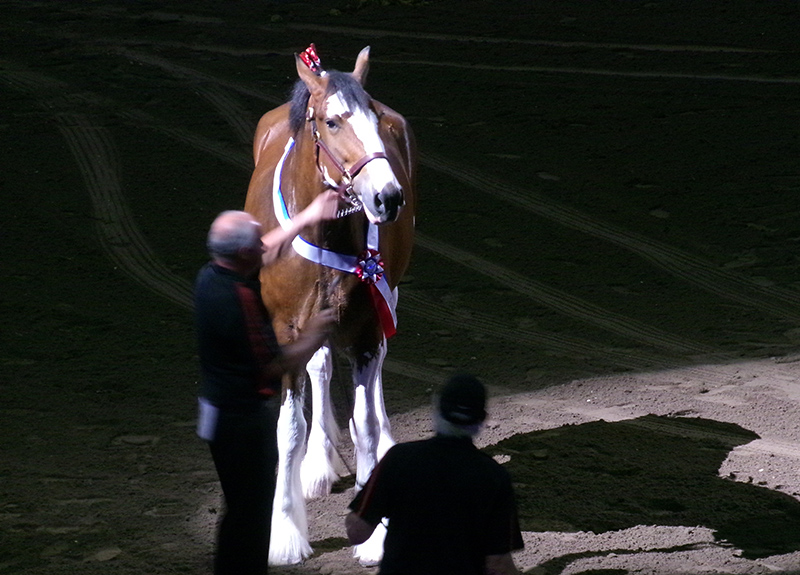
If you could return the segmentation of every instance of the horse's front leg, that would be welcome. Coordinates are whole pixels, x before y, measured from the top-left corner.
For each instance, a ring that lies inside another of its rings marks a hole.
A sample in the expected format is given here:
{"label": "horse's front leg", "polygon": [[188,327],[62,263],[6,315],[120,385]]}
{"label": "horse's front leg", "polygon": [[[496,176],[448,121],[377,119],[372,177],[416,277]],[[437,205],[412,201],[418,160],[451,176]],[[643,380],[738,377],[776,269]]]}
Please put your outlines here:
{"label": "horse's front leg", "polygon": [[[376,352],[362,367],[354,367],[353,372],[355,391],[353,415],[350,424],[350,431],[355,450],[356,460],[356,489],[360,490],[368,479],[377,462],[394,443],[390,431],[390,427],[383,400],[381,371],[386,352],[386,340],[383,339]],[[375,565],[382,559],[385,530],[380,524],[371,537],[364,543],[355,547],[354,556],[364,565]]]}
{"label": "horse's front leg", "polygon": [[[376,410],[376,414],[379,431],[379,438],[377,450],[377,460],[380,460],[391,447],[395,444],[391,432],[391,425],[386,411],[383,393],[382,376],[382,369],[383,359],[381,359],[381,368],[377,369],[376,382],[373,391]],[[385,347],[385,339],[384,341],[384,349]]]}
{"label": "horse's front leg", "polygon": [[286,565],[299,563],[310,555],[312,551],[308,541],[308,531],[306,510],[300,477],[300,467],[305,448],[306,424],[303,412],[303,391],[305,374],[297,378],[297,384],[294,388],[287,390],[280,412],[277,431],[279,461],[272,520],[269,561],[273,565]]}
{"label": "horse's front leg", "polygon": [[332,486],[339,477],[334,467],[333,460],[339,440],[339,433],[335,419],[331,400],[330,387],[332,372],[332,352],[330,346],[324,345],[314,355],[306,366],[310,381],[312,396],[312,418],[306,453],[302,463],[301,476],[304,494],[307,499],[317,498],[330,494]]}

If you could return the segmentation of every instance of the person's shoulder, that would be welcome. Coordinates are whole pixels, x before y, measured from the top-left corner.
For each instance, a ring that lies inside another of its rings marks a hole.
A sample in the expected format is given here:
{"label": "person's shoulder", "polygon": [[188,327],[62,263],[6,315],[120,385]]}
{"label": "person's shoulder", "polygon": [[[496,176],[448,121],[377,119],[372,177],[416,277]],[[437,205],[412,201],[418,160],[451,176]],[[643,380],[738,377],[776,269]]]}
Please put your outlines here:
{"label": "person's shoulder", "polygon": [[233,301],[236,297],[236,284],[242,282],[237,277],[224,268],[213,263],[209,262],[201,268],[196,277],[193,293],[196,306],[206,307],[210,306],[221,305],[225,302]]}
{"label": "person's shoulder", "polygon": [[490,455],[480,450],[476,449],[475,454],[476,461],[477,461],[490,472],[502,478],[509,477],[510,476],[506,468],[502,465]]}
{"label": "person's shoulder", "polygon": [[234,271],[213,261],[209,261],[200,269],[197,275],[197,281],[213,282],[218,283],[239,283],[247,285],[249,282]]}
{"label": "person's shoulder", "polygon": [[204,277],[211,273],[213,273],[212,262],[208,261],[200,268],[196,276],[199,280],[199,278]]}
{"label": "person's shoulder", "polygon": [[430,439],[423,439],[419,440],[416,440],[398,443],[392,446],[387,452],[387,454],[391,452],[402,453],[414,451],[424,448],[430,443]]}
{"label": "person's shoulder", "polygon": [[194,284],[195,292],[202,292],[208,289],[207,286],[214,281],[215,272],[211,262],[208,262],[201,267],[196,276]]}
{"label": "person's shoulder", "polygon": [[432,445],[431,438],[404,442],[393,445],[386,453],[383,459],[389,459],[387,460],[414,458],[431,451]]}

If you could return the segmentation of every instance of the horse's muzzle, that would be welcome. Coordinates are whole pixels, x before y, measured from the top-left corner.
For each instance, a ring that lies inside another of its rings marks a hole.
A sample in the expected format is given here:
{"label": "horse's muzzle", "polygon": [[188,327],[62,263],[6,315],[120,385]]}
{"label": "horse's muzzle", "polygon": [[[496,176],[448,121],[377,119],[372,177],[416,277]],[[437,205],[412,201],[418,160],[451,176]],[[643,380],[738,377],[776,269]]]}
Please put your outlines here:
{"label": "horse's muzzle", "polygon": [[399,215],[401,209],[405,204],[404,194],[402,188],[391,185],[386,185],[381,191],[374,195],[370,203],[369,210],[378,220],[376,223],[387,223],[396,221]]}

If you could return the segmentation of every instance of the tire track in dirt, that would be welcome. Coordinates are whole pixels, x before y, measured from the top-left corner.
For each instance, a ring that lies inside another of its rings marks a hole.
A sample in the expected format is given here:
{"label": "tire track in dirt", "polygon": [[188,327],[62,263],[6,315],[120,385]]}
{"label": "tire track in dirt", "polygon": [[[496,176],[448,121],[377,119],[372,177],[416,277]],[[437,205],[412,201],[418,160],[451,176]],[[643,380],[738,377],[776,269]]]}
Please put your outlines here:
{"label": "tire track in dirt", "polygon": [[[108,39],[102,47],[84,46],[85,50],[90,53],[95,53],[99,50],[104,53],[114,53],[133,61],[161,69],[171,74],[177,78],[186,80],[196,85],[204,83],[227,88],[234,92],[242,94],[266,102],[275,107],[285,103],[285,98],[277,98],[237,82],[231,82],[219,77],[204,73],[198,70],[177,64],[167,59],[132,49],[118,47],[126,44],[125,40],[113,41]],[[224,98],[226,109],[222,111],[223,117],[236,113],[236,110],[230,109],[231,98]],[[251,143],[253,129],[251,129],[249,140]],[[192,50],[202,48],[191,46]],[[237,104],[236,108],[241,109]]]}
{"label": "tire track in dirt", "polygon": [[[362,37],[370,39],[389,37],[452,43],[476,43],[533,47],[600,50],[665,53],[767,54],[782,54],[780,50],[753,49],[731,46],[683,44],[640,44],[561,41],[484,36],[471,36],[435,33],[425,33],[311,24],[301,24],[287,23],[285,28],[343,34],[352,37]],[[725,74],[699,74],[676,72],[637,71],[591,68],[533,66],[518,64],[485,64],[461,61],[446,61],[439,59],[413,59],[403,58],[402,60],[372,59],[376,63],[395,65],[408,65],[494,71],[584,75],[618,77],[684,79],[710,81],[740,82],[800,85],[800,77],[794,76],[778,77],[754,74],[747,75]],[[273,27],[264,26],[269,30]]]}
{"label": "tire track in dirt", "polygon": [[[474,331],[497,339],[547,350],[568,357],[585,357],[603,360],[621,368],[638,371],[685,369],[708,382],[713,381],[728,381],[727,377],[720,378],[717,371],[699,366],[686,368],[687,358],[662,354],[655,354],[644,350],[616,349],[601,345],[595,342],[575,337],[534,330],[519,326],[510,326],[506,323],[500,322],[493,316],[473,310],[459,312],[451,306],[435,302],[410,288],[405,288],[402,292],[402,301],[411,301],[413,305],[404,311],[423,318],[428,321],[432,320],[439,324],[448,326],[458,331],[464,331],[464,325],[468,326],[467,331]],[[723,355],[705,357],[706,362],[727,360]]]}
{"label": "tire track in dirt", "polygon": [[[686,354],[709,354],[717,351],[712,347],[690,342],[684,338],[667,334],[640,322],[604,310],[580,299],[534,281],[457,248],[423,235],[417,232],[415,244],[431,250],[446,258],[462,264],[470,263],[470,268],[535,301],[560,313],[571,316],[617,334],[659,349]],[[141,113],[119,112],[123,116],[142,126],[143,122],[152,129],[211,154],[238,167],[251,171],[252,165],[249,155],[229,148],[213,140],[196,135],[186,130],[157,124],[153,119],[148,119]],[[502,322],[494,320],[498,331],[506,328]]]}
{"label": "tire track in dirt", "polygon": [[370,29],[327,25],[286,23],[285,27],[291,29],[317,31],[344,34],[351,37],[380,38],[385,37],[397,37],[412,40],[430,40],[446,42],[466,42],[554,47],[603,49],[614,50],[624,49],[637,51],[678,52],[740,53],[744,54],[761,53],[778,53],[774,50],[755,49],[727,46],[672,44],[645,44],[603,43],[579,41],[557,41],[537,39],[521,39],[504,37],[482,36],[470,36],[439,33],[407,32],[403,31],[380,29]]}
{"label": "tire track in dirt", "polygon": [[[253,122],[248,119],[252,114],[227,92],[221,88],[226,87],[226,83],[219,78],[179,65],[160,57],[122,48],[116,48],[111,51],[132,61],[158,68],[166,71],[175,77],[186,80],[192,84],[192,89],[209,102],[216,109],[231,128],[239,141],[246,144],[252,145],[254,129]],[[246,95],[255,96],[263,100],[264,94],[254,92]],[[274,99],[274,106],[282,104],[278,99]],[[241,86],[237,86],[236,92],[242,93]]]}
{"label": "tire track in dirt", "polygon": [[[112,224],[100,226],[105,248],[116,262],[128,266],[138,281],[184,306],[190,306],[191,289],[188,283],[173,277],[179,283],[171,285],[162,279],[172,277],[152,253],[136,228],[130,215],[114,198],[123,194],[114,170],[113,150],[105,130],[93,128],[84,117],[78,122],[75,117],[61,116],[62,129],[79,164],[101,220]],[[420,235],[420,244],[460,263],[469,262],[470,267],[520,292],[560,311],[620,334],[659,348],[684,353],[711,353],[712,349],[698,344],[692,345],[683,340],[620,317],[609,318],[607,312],[590,304],[539,284],[534,285],[521,276],[436,240]],[[128,120],[161,132],[249,171],[252,165],[248,156],[185,130],[166,126],[140,111],[120,112]],[[581,341],[548,336],[538,336],[528,333],[530,343],[547,347],[561,353],[589,352],[592,357],[612,357],[626,368],[640,368],[656,364],[665,367],[676,366],[674,362],[665,362],[646,355],[635,359],[625,352],[614,354]],[[507,326],[488,316],[475,323],[491,335],[507,334]],[[226,108],[226,116],[231,114],[229,98],[212,98],[211,103]],[[121,250],[119,238],[126,235],[134,249]],[[438,316],[442,318],[453,317],[452,310],[443,310]],[[413,303],[424,305],[423,299],[411,297]],[[425,313],[433,314],[432,306],[427,304]],[[148,269],[159,270],[160,274],[147,274]]]}
{"label": "tire track in dirt", "polygon": [[[720,268],[711,262],[669,245],[622,229],[538,194],[529,189],[506,184],[464,165],[460,165],[438,155],[427,152],[418,157],[422,165],[449,176],[475,189],[512,203],[552,222],[604,240],[636,254],[652,264],[683,280],[725,299],[749,306],[782,319],[800,322],[800,294],[778,287],[761,285],[742,275]],[[189,79],[201,79],[213,83],[214,78],[186,67],[175,65],[162,58],[157,58],[126,49],[119,52],[131,59],[155,66]],[[283,101],[235,83],[219,81],[221,85],[276,106]],[[231,109],[220,112],[227,116],[235,113]]]}
{"label": "tire track in dirt", "polygon": [[688,354],[697,353],[710,353],[714,351],[712,347],[692,342],[684,337],[671,335],[646,324],[599,307],[591,303],[547,286],[531,278],[522,275],[446,243],[417,232],[415,244],[482,274],[523,295],[563,314],[586,322],[611,332],[659,349]]}
{"label": "tire track in dirt", "polygon": [[155,255],[136,225],[132,215],[125,202],[119,175],[119,162],[111,133],[87,114],[71,111],[76,108],[93,107],[99,102],[90,95],[75,93],[70,85],[32,72],[14,70],[4,62],[0,78],[13,88],[28,94],[52,115],[74,158],[82,175],[93,206],[95,223],[102,247],[116,267],[147,289],[155,292],[185,308],[192,308],[191,288],[182,279],[174,275]]}
{"label": "tire track in dirt", "polygon": [[[714,348],[663,332],[643,323],[603,309],[553,288],[548,287],[454,247],[417,232],[416,244],[468,267],[551,309],[652,347],[672,353],[689,354],[714,354]],[[176,138],[250,171],[252,164],[248,155],[222,147],[216,142],[194,135],[187,131],[173,128],[166,130],[164,126],[153,121],[147,121],[151,128]],[[156,67],[193,82],[214,82],[213,77],[173,63],[165,59],[126,49],[119,51],[128,59]],[[231,98],[214,98],[209,100],[224,118],[233,118],[242,112]],[[626,361],[623,365],[627,367],[653,366],[653,358],[649,356],[633,361]],[[562,342],[555,347],[561,353],[572,353],[586,346],[576,340],[565,349]],[[506,326],[494,319],[491,331],[494,335],[506,332]],[[278,99],[260,95],[261,99],[277,104]],[[595,350],[590,357],[608,357]],[[671,362],[665,363],[659,362],[663,367],[676,366]],[[484,329],[490,329],[489,320],[483,322]],[[248,95],[253,96],[259,93],[248,90]],[[557,343],[551,339],[549,343],[551,347]],[[137,119],[129,113],[125,113],[129,118]],[[538,340],[537,344],[542,345],[544,341]],[[137,121],[146,121],[142,116]],[[617,354],[618,359],[623,359],[621,354]],[[227,87],[236,88],[228,83]]]}
{"label": "tire track in dirt", "polygon": [[134,221],[132,214],[126,204],[119,179],[119,171],[116,153],[111,134],[86,115],[74,113],[60,113],[55,115],[59,129],[79,166],[92,201],[98,234],[103,248],[117,266],[144,287],[157,293],[185,308],[191,308],[192,296],[190,287],[180,278],[172,273],[155,255]]}
{"label": "tire track in dirt", "polygon": [[427,153],[421,159],[421,163],[474,188],[521,207],[532,213],[563,226],[609,242],[638,255],[644,259],[669,273],[720,297],[740,303],[780,318],[800,322],[800,293],[778,287],[760,285],[747,277],[720,268],[708,261],[661,242],[622,229],[538,194],[529,189],[502,183],[467,166],[459,165],[435,154]]}
{"label": "tire track in dirt", "polygon": [[253,162],[249,154],[244,153],[238,148],[233,148],[214,140],[196,134],[186,129],[174,126],[167,125],[152,116],[137,110],[129,110],[115,109],[113,113],[137,127],[147,128],[161,134],[206,153],[233,166],[249,172],[253,171]]}
{"label": "tire track in dirt", "polygon": [[559,67],[526,66],[520,65],[488,65],[460,62],[449,62],[429,60],[381,60],[375,59],[375,63],[394,64],[406,64],[422,66],[456,68],[471,70],[479,70],[500,71],[514,73],[524,72],[550,74],[561,74],[584,75],[612,77],[671,79],[734,82],[742,82],[772,84],[800,85],[800,77],[773,77],[750,75],[698,74],[663,72],[649,72]]}
{"label": "tire track in dirt", "polygon": [[212,104],[213,107],[219,111],[223,118],[229,125],[239,141],[252,147],[254,130],[252,121],[247,119],[251,114],[240,105],[238,101],[233,98],[225,91],[215,84],[206,84],[195,87],[199,94]]}
{"label": "tire track in dirt", "polygon": [[[761,285],[742,275],[720,268],[711,262],[674,247],[619,228],[527,190],[501,183],[467,167],[459,165],[434,154],[420,154],[420,163],[456,179],[482,192],[488,193],[520,206],[546,219],[604,240],[630,251],[669,273],[720,297],[743,304],[782,319],[800,323],[800,294],[780,287]],[[124,48],[112,48],[111,50],[131,60],[158,67],[187,80],[216,84],[275,105],[282,104],[283,100],[267,95],[260,91],[173,63],[163,58]],[[517,42],[509,39],[486,37],[465,37],[443,34],[432,35],[316,25],[288,25],[294,27],[374,36],[393,35],[414,38],[491,42]],[[671,45],[621,45],[629,49],[672,52],[677,51],[695,52],[699,51],[745,53],[758,52],[754,50],[717,46]],[[216,103],[223,117],[232,118],[236,116],[229,99],[224,102],[217,97]],[[588,44],[587,48],[618,48],[616,44]],[[554,45],[573,46],[571,42],[555,42]],[[105,39],[94,43],[110,44],[112,39]],[[402,64],[397,61],[387,61],[387,64]],[[213,104],[214,95],[206,95]],[[186,132],[183,137],[192,137]]]}

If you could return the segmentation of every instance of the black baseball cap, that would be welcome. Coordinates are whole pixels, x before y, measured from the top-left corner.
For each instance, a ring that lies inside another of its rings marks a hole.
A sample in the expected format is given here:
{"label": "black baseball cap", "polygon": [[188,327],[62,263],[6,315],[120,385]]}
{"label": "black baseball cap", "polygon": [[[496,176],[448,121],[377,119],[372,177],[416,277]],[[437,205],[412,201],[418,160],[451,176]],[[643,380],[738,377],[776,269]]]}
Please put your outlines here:
{"label": "black baseball cap", "polygon": [[444,419],[456,425],[474,425],[483,422],[486,417],[486,389],[482,382],[472,375],[463,374],[450,377],[442,387],[439,394],[439,410]]}

